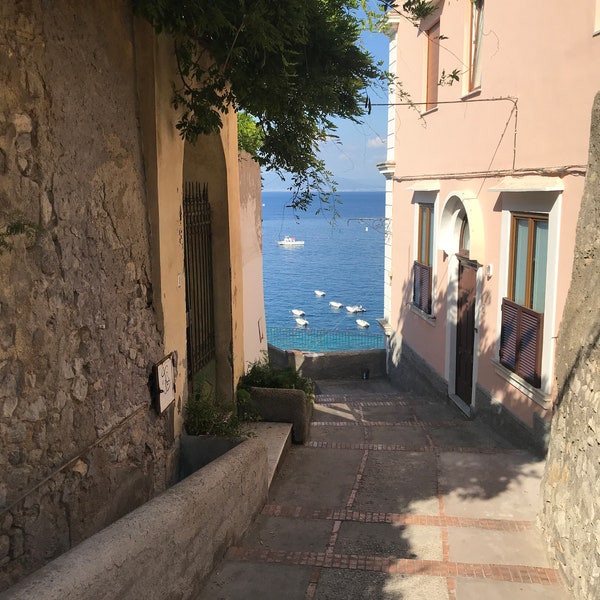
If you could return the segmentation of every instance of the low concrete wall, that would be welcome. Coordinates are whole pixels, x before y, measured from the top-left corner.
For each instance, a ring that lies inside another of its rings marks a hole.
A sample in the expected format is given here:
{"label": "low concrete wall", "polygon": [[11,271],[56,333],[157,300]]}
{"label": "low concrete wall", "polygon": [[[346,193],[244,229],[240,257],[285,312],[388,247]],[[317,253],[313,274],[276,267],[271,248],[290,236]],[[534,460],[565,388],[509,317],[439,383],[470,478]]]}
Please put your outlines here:
{"label": "low concrete wall", "polygon": [[131,598],[183,600],[194,598],[200,591],[204,580],[229,545],[238,541],[266,500],[268,489],[267,448],[258,439],[249,439],[160,495],[93,536],[0,595],[0,600],[102,600]]}
{"label": "low concrete wall", "polygon": [[367,350],[344,352],[306,353],[292,350],[288,351],[281,350],[269,344],[269,360],[272,365],[279,368],[291,366],[303,376],[314,380],[323,379],[362,379],[366,371],[369,377],[386,377],[386,351],[382,349],[378,350]]}
{"label": "low concrete wall", "polygon": [[293,389],[250,387],[251,406],[263,420],[273,422],[287,422],[292,423],[292,436],[294,443],[303,443],[308,436],[312,411],[312,402],[302,390]]}

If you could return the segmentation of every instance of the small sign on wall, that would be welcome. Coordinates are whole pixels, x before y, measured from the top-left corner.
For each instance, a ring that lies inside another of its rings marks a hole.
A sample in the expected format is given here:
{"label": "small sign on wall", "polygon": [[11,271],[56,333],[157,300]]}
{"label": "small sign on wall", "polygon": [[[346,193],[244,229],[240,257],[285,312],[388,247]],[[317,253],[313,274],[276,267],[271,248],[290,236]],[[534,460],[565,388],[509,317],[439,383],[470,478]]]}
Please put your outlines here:
{"label": "small sign on wall", "polygon": [[155,409],[161,415],[175,399],[175,381],[174,356],[172,352],[154,366],[154,388]]}

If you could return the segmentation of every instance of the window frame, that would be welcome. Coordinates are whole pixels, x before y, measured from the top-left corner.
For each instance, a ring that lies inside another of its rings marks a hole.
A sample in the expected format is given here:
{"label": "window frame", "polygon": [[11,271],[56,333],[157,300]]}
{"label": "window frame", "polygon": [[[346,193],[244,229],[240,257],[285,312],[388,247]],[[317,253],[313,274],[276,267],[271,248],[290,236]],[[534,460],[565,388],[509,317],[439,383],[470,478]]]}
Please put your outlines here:
{"label": "window frame", "polygon": [[[560,305],[557,292],[559,288],[560,254],[569,245],[569,241],[561,237],[564,183],[560,178],[536,176],[527,178],[505,177],[490,187],[489,191],[498,193],[497,199],[501,210],[499,273],[499,280],[496,315],[496,341],[493,362],[496,373],[510,385],[544,409],[548,409],[552,405],[557,325],[560,321]],[[535,388],[512,371],[502,365],[499,356],[502,313],[501,308],[502,298],[506,297],[508,289],[509,258],[512,214],[522,212],[548,215],[548,251],[546,269],[546,290],[544,310],[544,326],[542,338],[543,349],[541,371],[541,388]]]}
{"label": "window frame", "polygon": [[468,74],[468,87],[467,94],[480,90],[481,86],[481,52],[484,16],[484,0],[471,0],[469,31],[469,50],[468,63],[469,67]]}
{"label": "window frame", "polygon": [[416,205],[418,214],[417,218],[416,251],[412,270],[413,282],[413,294],[412,301],[413,305],[427,315],[433,315],[433,274],[435,224],[435,202],[418,202]]}
{"label": "window frame", "polygon": [[439,81],[440,74],[439,63],[440,46],[439,41],[441,21],[439,19],[425,30],[427,41],[426,68],[426,112],[434,110],[438,107]]}
{"label": "window frame", "polygon": [[[525,303],[521,305],[533,311],[532,298],[533,277],[535,265],[534,257],[535,249],[535,230],[534,223],[539,222],[545,222],[547,225],[549,221],[548,215],[534,213],[518,212],[513,212],[511,218],[510,256],[509,257],[509,274],[507,296],[511,301],[517,304],[515,297],[516,237],[517,239],[517,221],[527,219],[528,223],[527,258],[526,263],[525,292],[524,290]],[[547,263],[545,266],[547,272]]]}
{"label": "window frame", "polygon": [[[525,212],[512,212],[510,223],[510,245],[507,296],[502,298],[499,357],[501,364],[538,390],[542,384],[542,358],[544,347],[544,313],[532,309],[532,292],[535,267],[536,223],[549,223],[548,215]],[[517,270],[517,239],[518,225],[520,221],[527,221],[527,243],[525,259],[525,287],[523,295],[523,305],[515,300],[515,274]],[[549,268],[546,260],[544,279]]]}

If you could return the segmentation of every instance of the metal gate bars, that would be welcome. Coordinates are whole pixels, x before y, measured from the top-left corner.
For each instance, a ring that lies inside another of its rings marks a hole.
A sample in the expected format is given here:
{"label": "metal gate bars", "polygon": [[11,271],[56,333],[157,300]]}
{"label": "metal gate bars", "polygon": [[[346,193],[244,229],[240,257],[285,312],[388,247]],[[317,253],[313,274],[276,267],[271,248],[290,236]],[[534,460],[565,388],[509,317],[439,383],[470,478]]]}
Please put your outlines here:
{"label": "metal gate bars", "polygon": [[186,285],[188,376],[191,381],[197,372],[209,363],[215,357],[215,336],[212,257],[210,207],[208,196],[208,186],[199,182],[185,182],[183,202],[184,216],[184,241]]}

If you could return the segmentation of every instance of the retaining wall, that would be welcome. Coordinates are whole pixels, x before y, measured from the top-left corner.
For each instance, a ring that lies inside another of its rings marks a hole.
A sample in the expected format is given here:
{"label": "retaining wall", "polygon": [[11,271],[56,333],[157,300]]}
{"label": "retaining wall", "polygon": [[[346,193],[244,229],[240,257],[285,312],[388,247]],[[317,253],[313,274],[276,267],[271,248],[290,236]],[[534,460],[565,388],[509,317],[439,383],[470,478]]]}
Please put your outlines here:
{"label": "retaining wall", "polygon": [[303,376],[314,380],[323,379],[362,379],[366,371],[368,377],[386,377],[386,351],[382,349],[343,352],[305,353],[293,350],[285,351],[269,345],[269,360],[274,366],[279,367],[291,366]]}
{"label": "retaining wall", "polygon": [[171,488],[93,536],[0,595],[0,600],[56,600],[102,600],[131,598],[185,600],[196,597],[202,588],[202,583],[229,545],[238,541],[266,500],[268,489],[267,448],[259,439],[249,439]]}

